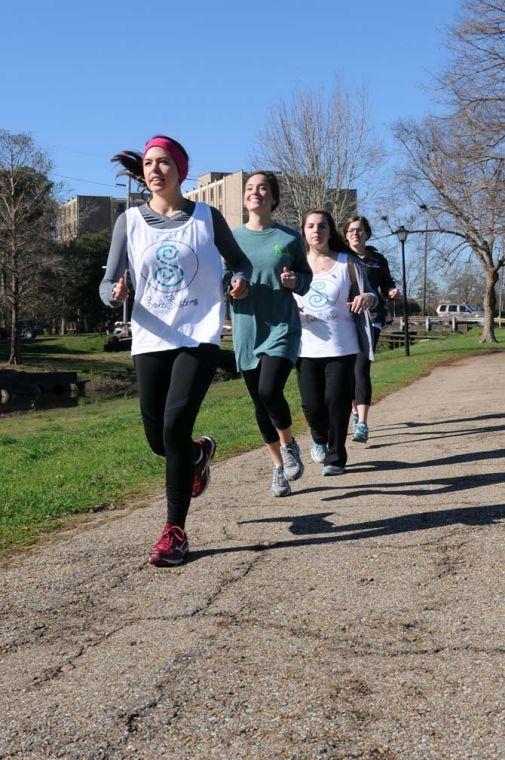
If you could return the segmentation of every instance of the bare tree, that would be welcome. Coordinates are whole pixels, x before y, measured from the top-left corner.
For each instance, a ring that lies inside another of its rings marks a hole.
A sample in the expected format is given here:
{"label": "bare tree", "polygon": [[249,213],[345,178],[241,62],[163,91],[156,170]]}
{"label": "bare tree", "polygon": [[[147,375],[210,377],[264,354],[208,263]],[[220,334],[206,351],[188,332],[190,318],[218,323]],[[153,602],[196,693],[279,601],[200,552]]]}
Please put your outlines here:
{"label": "bare tree", "polygon": [[356,209],[356,184],[364,185],[383,158],[384,152],[375,139],[369,124],[365,92],[348,94],[338,85],[329,97],[322,92],[295,92],[289,101],[282,100],[270,109],[265,127],[260,131],[252,159],[256,168],[270,169],[282,175],[283,195],[283,221],[298,226],[306,210],[314,207],[325,208],[332,212],[337,222],[341,222]]}
{"label": "bare tree", "polygon": [[460,267],[455,268],[453,267],[446,273],[445,288],[449,299],[458,302],[468,303],[475,306],[479,304],[485,285],[483,273],[476,263],[473,261],[467,263],[463,269]]}
{"label": "bare tree", "polygon": [[483,270],[486,282],[484,297],[485,322],[480,342],[495,342],[494,325],[494,313],[496,304],[495,289],[499,270],[505,263],[505,254],[500,244],[505,228],[505,206],[504,159],[489,157],[486,146],[476,141],[472,126],[461,113],[457,118],[438,119],[430,116],[420,123],[410,121],[397,124],[395,134],[404,151],[407,161],[400,174],[409,201],[425,207],[435,230],[452,236],[457,239],[453,254],[470,247]]}
{"label": "bare tree", "polygon": [[13,134],[0,129],[0,270],[2,274],[2,294],[7,304],[11,326],[11,340],[9,364],[20,364],[20,349],[17,325],[23,304],[38,285],[40,272],[51,265],[51,255],[47,251],[54,221],[55,205],[52,198],[52,184],[47,175],[51,165],[46,155],[36,147],[31,137],[25,134]]}
{"label": "bare tree", "polygon": [[464,0],[462,18],[449,31],[448,46],[452,54],[449,65],[440,78],[444,94],[448,100],[454,116],[462,118],[473,133],[476,140],[484,146],[483,157],[496,154],[497,149],[502,151],[505,138],[505,5],[503,0]]}

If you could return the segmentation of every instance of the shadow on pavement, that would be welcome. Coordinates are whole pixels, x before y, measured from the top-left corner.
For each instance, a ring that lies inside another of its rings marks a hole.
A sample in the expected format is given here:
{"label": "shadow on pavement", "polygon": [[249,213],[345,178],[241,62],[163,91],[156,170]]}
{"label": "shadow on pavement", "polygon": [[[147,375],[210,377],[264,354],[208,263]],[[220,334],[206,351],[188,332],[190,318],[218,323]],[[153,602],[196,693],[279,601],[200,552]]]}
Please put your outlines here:
{"label": "shadow on pavement", "polygon": [[365,484],[352,486],[346,485],[331,488],[327,488],[323,486],[312,488],[303,489],[292,494],[295,496],[327,490],[340,490],[338,494],[321,498],[322,501],[330,501],[361,496],[381,495],[396,496],[417,496],[452,494],[459,491],[499,484],[505,482],[505,473],[486,473],[461,476],[449,476],[425,480],[378,484],[373,487]]}
{"label": "shadow on pavement", "polygon": [[399,469],[415,469],[425,467],[434,467],[452,465],[467,462],[474,462],[492,459],[497,459],[505,457],[505,449],[496,449],[492,450],[479,452],[471,452],[450,456],[450,457],[427,460],[422,462],[404,462],[396,460],[372,461],[364,463],[351,463],[346,465],[347,469],[353,473],[380,471],[387,471]]}
{"label": "shadow on pavement", "polygon": [[304,515],[282,516],[241,521],[238,525],[290,522],[289,531],[295,536],[334,533],[347,533],[347,535],[331,536],[322,536],[315,538],[304,538],[296,540],[284,540],[247,545],[212,548],[192,552],[188,559],[189,563],[207,556],[230,553],[268,551],[274,549],[294,548],[312,545],[321,545],[347,541],[381,537],[409,532],[440,528],[458,524],[473,526],[493,525],[505,517],[505,504],[478,506],[412,514],[372,521],[335,525],[326,519],[333,512],[327,512]]}
{"label": "shadow on pavement", "polygon": [[373,429],[378,431],[383,430],[389,430],[395,428],[402,428],[406,427],[409,428],[431,426],[439,424],[449,424],[476,421],[481,421],[489,419],[500,419],[505,418],[505,413],[500,412],[498,413],[491,413],[477,416],[451,419],[445,420],[437,420],[434,422],[409,422],[409,421],[376,427]]}
{"label": "shadow on pavement", "polygon": [[[467,435],[473,435],[477,434],[499,432],[505,430],[505,425],[497,425],[488,427],[472,428],[466,430],[435,432],[431,435],[426,436],[422,438],[418,438],[412,443],[417,443],[425,441],[438,440],[442,440],[453,437],[461,437]],[[402,445],[402,442],[396,439],[403,434],[399,431],[394,434],[396,440],[392,443],[374,444],[367,445],[367,450]],[[418,432],[405,432],[404,436],[411,436],[424,435],[422,431]],[[444,422],[443,424],[448,424]]]}

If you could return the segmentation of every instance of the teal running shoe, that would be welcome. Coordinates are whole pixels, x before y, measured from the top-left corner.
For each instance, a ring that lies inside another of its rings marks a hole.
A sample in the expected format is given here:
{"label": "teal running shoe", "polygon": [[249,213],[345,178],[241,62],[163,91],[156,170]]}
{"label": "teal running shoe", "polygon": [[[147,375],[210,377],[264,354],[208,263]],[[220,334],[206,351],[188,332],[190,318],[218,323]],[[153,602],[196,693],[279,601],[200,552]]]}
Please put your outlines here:
{"label": "teal running shoe", "polygon": [[366,443],[368,441],[369,433],[368,427],[366,423],[358,422],[356,429],[351,439],[356,442]]}

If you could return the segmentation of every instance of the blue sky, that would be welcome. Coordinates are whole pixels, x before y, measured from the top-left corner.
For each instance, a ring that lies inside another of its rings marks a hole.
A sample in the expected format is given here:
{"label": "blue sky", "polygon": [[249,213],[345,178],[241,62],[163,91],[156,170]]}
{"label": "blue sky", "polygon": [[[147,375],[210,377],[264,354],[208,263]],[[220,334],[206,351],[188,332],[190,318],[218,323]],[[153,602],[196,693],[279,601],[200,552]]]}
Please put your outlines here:
{"label": "blue sky", "polygon": [[130,0],[27,0],[3,5],[0,17],[3,34],[0,49],[0,127],[15,132],[29,132],[53,158],[55,175],[78,178],[65,180],[64,198],[76,194],[122,194],[123,188],[114,188],[114,171],[108,159],[121,148],[140,148],[150,135],[161,132],[178,138],[191,153],[190,177],[212,170],[232,171],[249,166],[249,155],[269,108],[296,88],[330,88],[338,78],[347,89],[368,88],[371,120],[378,133],[387,138],[391,124],[401,116],[419,117],[434,106],[428,78],[447,58],[443,43],[446,26],[454,21],[460,8],[460,0],[381,0],[356,0],[352,3],[339,0],[233,2],[205,2],[144,4]]}

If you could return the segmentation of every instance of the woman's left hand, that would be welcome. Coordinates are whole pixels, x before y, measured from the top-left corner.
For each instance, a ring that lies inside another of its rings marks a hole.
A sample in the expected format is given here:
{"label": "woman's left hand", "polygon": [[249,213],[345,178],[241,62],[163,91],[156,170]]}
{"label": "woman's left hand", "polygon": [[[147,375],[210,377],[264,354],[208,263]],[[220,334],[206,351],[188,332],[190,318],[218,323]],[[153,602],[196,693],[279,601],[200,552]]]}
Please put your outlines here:
{"label": "woman's left hand", "polygon": [[347,302],[347,304],[350,308],[350,311],[357,314],[362,313],[363,309],[367,308],[367,300],[365,295],[360,294],[355,297],[352,302]]}
{"label": "woman's left hand", "polygon": [[292,290],[296,289],[297,280],[296,273],[284,267],[284,268],[280,275],[280,280],[282,285],[286,288]]}
{"label": "woman's left hand", "polygon": [[245,298],[248,294],[248,282],[239,277],[237,277],[233,282],[228,295],[237,300]]}

